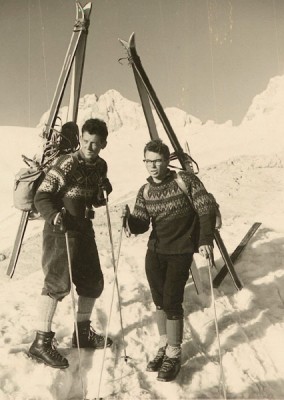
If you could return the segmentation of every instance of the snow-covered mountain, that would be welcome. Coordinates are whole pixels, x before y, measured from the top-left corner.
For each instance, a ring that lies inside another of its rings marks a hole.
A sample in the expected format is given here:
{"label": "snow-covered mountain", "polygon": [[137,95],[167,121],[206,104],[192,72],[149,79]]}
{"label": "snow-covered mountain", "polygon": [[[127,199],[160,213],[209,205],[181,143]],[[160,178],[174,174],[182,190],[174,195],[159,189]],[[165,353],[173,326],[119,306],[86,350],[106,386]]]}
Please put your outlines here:
{"label": "snow-covered mountain", "polygon": [[[182,145],[187,141],[193,157],[199,162],[201,179],[218,200],[223,216],[223,226],[221,233],[229,252],[233,251],[254,221],[263,223],[235,266],[244,284],[244,289],[237,293],[228,276],[215,294],[228,398],[253,399],[284,399],[284,364],[283,360],[284,338],[284,272],[284,227],[283,203],[284,199],[284,148],[283,129],[284,77],[275,77],[269,82],[266,90],[254,98],[248,112],[239,126],[232,126],[231,122],[219,125],[210,120],[205,123],[179,109],[172,108],[165,110]],[[195,258],[204,286],[204,294],[197,296],[190,279],[186,288],[184,305],[185,311],[185,327],[182,362],[182,369],[175,382],[166,384],[157,381],[155,374],[144,372],[147,361],[155,353],[158,339],[154,318],[154,310],[144,272],[144,257],[148,234],[122,239],[118,278],[119,282],[124,326],[125,349],[120,325],[117,299],[111,316],[109,331],[114,340],[114,346],[107,350],[100,393],[98,391],[103,352],[81,351],[83,378],[89,400],[100,396],[110,400],[176,400],[210,398],[220,398],[218,352],[207,267],[197,254]],[[0,327],[0,400],[80,400],[82,396],[76,349],[70,349],[70,338],[73,328],[71,301],[68,297],[59,305],[54,324],[60,351],[68,358],[70,366],[67,370],[59,371],[34,363],[25,354],[33,339],[37,316],[35,304],[41,290],[42,274],[40,266],[42,221],[30,221],[15,275],[10,281],[5,273],[20,214],[12,206],[13,176],[22,164],[21,153],[31,156],[41,150],[41,140],[39,135],[46,120],[46,113],[36,129],[0,127],[1,146],[0,169],[2,188],[0,222],[0,251],[7,258],[0,263],[1,270],[0,287],[1,298]],[[108,147],[100,153],[109,163],[109,176],[115,188],[110,200],[110,207],[115,250],[116,255],[120,233],[120,204],[127,203],[132,206],[138,189],[145,180],[146,172],[142,161],[144,144],[149,140],[141,106],[124,98],[117,91],[111,90],[101,96],[88,95],[81,98],[78,120],[80,125],[90,117],[104,118],[109,127]],[[114,280],[105,210],[97,209],[94,224],[105,281],[105,290],[98,301],[92,318],[94,327],[103,333],[109,314]],[[219,252],[215,248],[215,258],[218,270],[223,264]],[[61,113],[62,119],[66,118],[67,108],[62,108]],[[127,364],[122,357],[125,353],[130,357]],[[158,122],[161,136],[166,139]]]}

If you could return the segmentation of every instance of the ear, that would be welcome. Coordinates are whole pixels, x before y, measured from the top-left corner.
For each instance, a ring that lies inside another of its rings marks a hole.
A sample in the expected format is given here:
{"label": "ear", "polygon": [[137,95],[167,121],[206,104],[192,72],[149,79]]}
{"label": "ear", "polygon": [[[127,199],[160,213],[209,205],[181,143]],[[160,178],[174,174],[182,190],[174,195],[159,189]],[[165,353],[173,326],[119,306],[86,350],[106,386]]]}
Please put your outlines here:
{"label": "ear", "polygon": [[104,149],[107,145],[107,141],[104,141],[101,146],[101,149]]}

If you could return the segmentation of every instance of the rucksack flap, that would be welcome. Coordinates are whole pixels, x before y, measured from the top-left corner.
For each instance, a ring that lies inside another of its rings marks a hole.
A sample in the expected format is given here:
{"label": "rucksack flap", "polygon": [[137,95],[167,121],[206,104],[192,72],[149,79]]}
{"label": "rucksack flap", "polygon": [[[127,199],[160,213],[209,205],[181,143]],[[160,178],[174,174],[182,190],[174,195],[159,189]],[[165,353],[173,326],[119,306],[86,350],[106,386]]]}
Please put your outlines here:
{"label": "rucksack flap", "polygon": [[23,168],[16,174],[15,178],[15,182],[13,194],[13,199],[14,207],[22,211],[36,211],[34,204],[34,197],[37,189],[44,178],[45,174],[44,170],[39,168],[35,169],[36,168],[26,167],[28,168]]}

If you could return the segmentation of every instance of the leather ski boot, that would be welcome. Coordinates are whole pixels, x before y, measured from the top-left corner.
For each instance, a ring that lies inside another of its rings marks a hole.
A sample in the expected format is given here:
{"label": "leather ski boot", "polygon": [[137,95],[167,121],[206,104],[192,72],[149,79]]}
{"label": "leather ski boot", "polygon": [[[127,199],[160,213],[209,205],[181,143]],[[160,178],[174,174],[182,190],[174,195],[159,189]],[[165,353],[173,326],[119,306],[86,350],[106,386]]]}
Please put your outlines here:
{"label": "leather ski boot", "polygon": [[[90,321],[77,322],[78,327],[79,343],[79,347],[82,348],[103,349],[105,344],[105,337],[96,333],[94,329],[93,329],[90,324]],[[76,331],[74,330],[72,338],[72,347],[77,347],[77,344]],[[108,337],[106,347],[110,347],[112,345],[113,341]]]}
{"label": "leather ski boot", "polygon": [[69,365],[68,360],[61,355],[56,349],[53,344],[53,340],[55,333],[53,332],[49,332],[37,331],[36,337],[29,350],[28,356],[40,363],[43,363],[50,367],[62,369],[67,368]]}
{"label": "leather ski boot", "polygon": [[174,358],[170,358],[166,355],[165,355],[161,368],[160,368],[158,373],[157,380],[165,382],[168,382],[174,380],[178,374],[180,370],[181,366],[181,361],[180,357]]}
{"label": "leather ski boot", "polygon": [[162,347],[158,350],[157,354],[153,360],[152,360],[147,364],[146,371],[151,372],[157,372],[160,368],[162,365],[165,354],[166,347]]}

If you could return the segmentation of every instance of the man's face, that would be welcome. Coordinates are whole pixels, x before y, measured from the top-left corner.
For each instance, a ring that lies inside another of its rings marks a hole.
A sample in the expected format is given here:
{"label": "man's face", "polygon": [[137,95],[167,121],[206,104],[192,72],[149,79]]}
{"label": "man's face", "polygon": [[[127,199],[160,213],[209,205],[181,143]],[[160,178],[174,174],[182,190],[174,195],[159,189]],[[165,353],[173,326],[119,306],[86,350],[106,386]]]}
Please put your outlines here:
{"label": "man's face", "polygon": [[148,151],[146,151],[145,156],[145,162],[148,172],[154,180],[161,180],[165,177],[169,163],[169,160],[166,160],[163,155],[154,152]]}
{"label": "man's face", "polygon": [[82,133],[81,144],[81,152],[82,152],[85,159],[91,161],[96,159],[101,149],[103,149],[106,145],[106,141],[102,141],[102,140],[100,136],[96,134],[92,134],[92,136],[89,132],[85,131]]}

